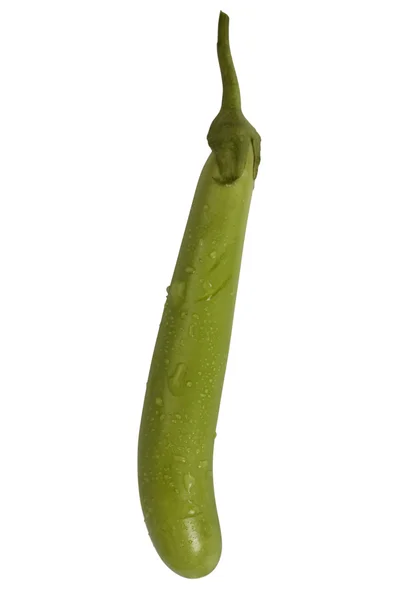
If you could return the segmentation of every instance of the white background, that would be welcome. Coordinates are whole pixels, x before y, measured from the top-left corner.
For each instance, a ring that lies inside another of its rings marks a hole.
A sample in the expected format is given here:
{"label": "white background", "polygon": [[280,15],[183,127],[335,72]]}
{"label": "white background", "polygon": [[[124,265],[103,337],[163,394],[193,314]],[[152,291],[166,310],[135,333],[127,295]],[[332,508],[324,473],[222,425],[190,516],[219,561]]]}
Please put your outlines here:
{"label": "white background", "polygon": [[[233,596],[285,600],[400,599],[400,176],[400,15],[398,1],[338,0],[334,2],[286,0],[231,2],[34,1],[2,0],[0,12],[0,304],[0,470],[0,597],[5,600],[219,599]],[[250,213],[229,363],[218,425],[214,474],[225,547],[219,567],[203,580],[187,581],[169,571],[155,553],[143,523],[136,480],[136,446],[146,379],[163,304],[199,173],[209,151],[205,140],[209,125],[220,107],[221,90],[215,44],[219,8],[230,14],[232,50],[242,89],[243,111],[262,136],[262,159]]]}

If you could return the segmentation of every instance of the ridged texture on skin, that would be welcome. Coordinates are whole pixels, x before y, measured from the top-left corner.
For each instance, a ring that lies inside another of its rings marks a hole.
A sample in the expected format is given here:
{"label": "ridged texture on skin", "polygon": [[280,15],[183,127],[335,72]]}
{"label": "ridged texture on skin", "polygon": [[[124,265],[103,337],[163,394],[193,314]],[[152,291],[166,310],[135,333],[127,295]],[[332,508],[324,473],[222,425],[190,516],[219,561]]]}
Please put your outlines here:
{"label": "ridged texture on skin", "polygon": [[210,155],[200,176],[173,277],[170,285],[150,370],[140,430],[138,459],[140,497],[149,534],[160,556],[171,569],[183,576],[193,578],[208,575],[218,563],[221,552],[221,535],[214,495],[212,472],[214,439],[229,346],[246,224],[254,182],[253,175],[253,152],[250,146],[242,176],[230,185],[218,183],[219,172],[214,152]]}

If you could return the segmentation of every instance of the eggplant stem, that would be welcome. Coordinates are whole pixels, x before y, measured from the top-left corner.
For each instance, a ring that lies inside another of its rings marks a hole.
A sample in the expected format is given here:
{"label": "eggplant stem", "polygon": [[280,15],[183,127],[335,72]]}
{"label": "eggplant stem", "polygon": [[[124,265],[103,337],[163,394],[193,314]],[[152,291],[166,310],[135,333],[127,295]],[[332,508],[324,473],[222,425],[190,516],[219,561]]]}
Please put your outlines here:
{"label": "eggplant stem", "polygon": [[228,109],[241,110],[241,99],[238,81],[230,49],[229,34],[229,16],[221,11],[219,16],[217,50],[221,74],[223,89],[222,108]]}

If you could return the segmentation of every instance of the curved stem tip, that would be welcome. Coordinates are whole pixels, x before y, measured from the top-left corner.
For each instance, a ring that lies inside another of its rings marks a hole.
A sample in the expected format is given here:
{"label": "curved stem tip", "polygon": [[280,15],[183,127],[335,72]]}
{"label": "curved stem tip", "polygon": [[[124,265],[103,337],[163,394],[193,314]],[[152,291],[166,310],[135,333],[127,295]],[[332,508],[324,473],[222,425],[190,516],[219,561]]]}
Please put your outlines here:
{"label": "curved stem tip", "polygon": [[231,53],[229,39],[229,16],[221,11],[219,16],[217,50],[222,80],[223,89],[222,108],[241,110],[241,101],[239,85]]}

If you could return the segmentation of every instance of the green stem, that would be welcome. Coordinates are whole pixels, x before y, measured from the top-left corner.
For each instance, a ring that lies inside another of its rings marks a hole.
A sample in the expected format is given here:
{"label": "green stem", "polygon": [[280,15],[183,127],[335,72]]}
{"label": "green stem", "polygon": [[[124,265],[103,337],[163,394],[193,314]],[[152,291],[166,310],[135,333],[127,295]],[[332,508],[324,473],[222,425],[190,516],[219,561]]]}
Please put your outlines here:
{"label": "green stem", "polygon": [[222,80],[223,87],[222,108],[238,110],[241,110],[241,101],[239,85],[231,53],[229,39],[229,16],[221,11],[219,16],[217,50]]}
{"label": "green stem", "polygon": [[248,157],[250,145],[253,151],[253,177],[256,178],[260,159],[260,147],[261,139],[258,133],[244,116],[241,110],[241,100],[239,86],[230,50],[229,39],[229,17],[224,13],[220,11],[218,26],[218,35],[217,50],[222,79],[223,89],[222,105],[220,111],[211,124],[207,137],[208,143],[215,155],[220,176],[219,183],[224,184],[230,184],[240,178],[244,171]]}

